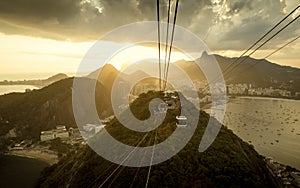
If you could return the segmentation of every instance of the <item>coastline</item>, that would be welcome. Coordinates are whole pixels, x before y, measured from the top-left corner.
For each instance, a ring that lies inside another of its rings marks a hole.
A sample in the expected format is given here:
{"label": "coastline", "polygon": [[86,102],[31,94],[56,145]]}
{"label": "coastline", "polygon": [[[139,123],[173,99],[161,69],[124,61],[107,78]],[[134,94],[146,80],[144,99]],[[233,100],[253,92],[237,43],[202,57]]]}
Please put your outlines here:
{"label": "coastline", "polygon": [[252,99],[256,99],[260,100],[258,99],[264,100],[262,99],[267,100],[278,100],[287,101],[291,101],[300,102],[300,101],[299,99],[287,98],[272,97],[264,96],[236,96],[236,98]]}
{"label": "coastline", "polygon": [[[299,111],[298,105],[300,100],[290,99],[276,98],[257,96],[237,96],[233,98],[229,98],[228,102],[226,105],[227,123],[222,122],[223,125],[234,132],[234,134],[241,138],[243,141],[247,142],[251,141],[250,143],[259,154],[265,157],[271,157],[277,162],[286,166],[290,166],[300,171],[299,158],[297,160],[297,147],[299,148],[298,142],[300,133],[297,127],[299,116],[295,113]],[[268,108],[264,108],[267,106],[263,106],[262,111],[252,108],[252,110],[246,109],[239,111],[242,104],[269,104]],[[207,105],[200,110],[202,110],[210,114],[210,105]],[[260,113],[261,117],[255,117],[257,114],[256,110]],[[284,108],[294,112],[289,113],[286,111],[284,112]],[[264,117],[269,119],[264,119],[264,123],[261,122]],[[281,116],[277,114],[282,114],[285,113],[285,116]],[[292,104],[293,108],[286,104]],[[283,108],[279,108],[282,104]],[[291,120],[287,120],[288,116]],[[297,118],[297,122],[293,120]],[[276,128],[271,128],[276,125]],[[276,104],[278,108],[276,111]],[[287,157],[290,160],[286,160]],[[294,143],[292,144],[287,144],[288,143]]]}
{"label": "coastline", "polygon": [[38,87],[31,85],[1,85],[0,83],[0,96],[2,96],[14,93],[26,93],[26,89],[34,90],[35,89],[39,89]]}
{"label": "coastline", "polygon": [[42,152],[38,150],[13,150],[15,151],[10,151],[4,154],[7,155],[11,155],[23,157],[31,158],[35,159],[40,160],[49,164],[50,165],[56,164],[59,160],[57,155],[44,152]]}

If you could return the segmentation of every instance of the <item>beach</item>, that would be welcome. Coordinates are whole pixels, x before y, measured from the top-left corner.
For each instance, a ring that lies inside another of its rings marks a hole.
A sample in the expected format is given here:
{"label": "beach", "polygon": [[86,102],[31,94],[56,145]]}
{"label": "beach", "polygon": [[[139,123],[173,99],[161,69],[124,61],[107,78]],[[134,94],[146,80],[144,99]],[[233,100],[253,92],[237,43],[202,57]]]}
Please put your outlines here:
{"label": "beach", "polygon": [[41,151],[42,150],[29,149],[26,149],[22,150],[13,150],[8,152],[7,155],[12,155],[25,157],[37,159],[45,162],[49,164],[50,165],[52,165],[58,162],[58,156],[55,154],[50,153]]}

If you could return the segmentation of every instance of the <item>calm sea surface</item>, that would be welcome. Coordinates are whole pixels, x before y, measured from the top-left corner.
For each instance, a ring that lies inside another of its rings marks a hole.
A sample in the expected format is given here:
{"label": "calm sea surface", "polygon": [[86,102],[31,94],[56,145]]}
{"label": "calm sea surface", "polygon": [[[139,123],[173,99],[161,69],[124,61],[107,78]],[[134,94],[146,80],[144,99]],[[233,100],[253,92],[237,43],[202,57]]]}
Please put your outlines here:
{"label": "calm sea surface", "polygon": [[30,85],[0,85],[0,95],[1,95],[13,92],[25,92],[26,89],[38,89],[37,87]]}
{"label": "calm sea surface", "polygon": [[223,123],[237,135],[245,141],[253,145],[260,154],[270,157],[277,161],[300,169],[300,100],[291,100],[268,98],[246,97],[232,99],[227,104],[227,108],[225,118]]}
{"label": "calm sea surface", "polygon": [[35,186],[42,170],[46,167],[50,165],[40,160],[23,157],[8,155],[3,155],[1,156],[0,157],[0,187],[3,188],[31,188]]}

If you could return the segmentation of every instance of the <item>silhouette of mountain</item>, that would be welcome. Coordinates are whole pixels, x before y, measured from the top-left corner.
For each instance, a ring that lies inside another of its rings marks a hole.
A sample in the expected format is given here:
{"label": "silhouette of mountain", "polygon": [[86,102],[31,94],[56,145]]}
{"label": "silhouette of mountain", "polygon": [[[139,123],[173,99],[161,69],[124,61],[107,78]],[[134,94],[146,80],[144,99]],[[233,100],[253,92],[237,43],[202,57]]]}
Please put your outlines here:
{"label": "silhouette of mountain", "polygon": [[87,76],[88,78],[97,79],[99,84],[101,84],[109,91],[111,91],[113,84],[115,80],[120,74],[120,73],[114,66],[110,64],[107,64],[105,65],[99,69],[98,69],[91,73]]}
{"label": "silhouette of mountain", "polygon": [[126,81],[130,83],[136,82],[137,79],[144,77],[148,77],[150,76],[143,71],[139,69],[134,71],[130,73],[126,73],[118,71],[114,66],[110,64],[107,64],[102,67],[94,71],[87,76],[88,78],[97,79],[98,79],[98,81],[104,85],[110,85],[110,87],[118,76],[119,76],[121,80]]}
{"label": "silhouette of mountain", "polygon": [[175,62],[175,64],[185,71],[189,77],[193,80],[204,80],[206,79],[202,71],[199,67],[199,66],[196,65],[194,61],[187,61],[182,60]]}
{"label": "silhouette of mountain", "polygon": [[63,79],[69,78],[68,77],[66,74],[60,73],[58,74],[57,74],[46,79],[44,80],[46,81],[50,83],[50,82],[53,83]]}
{"label": "silhouette of mountain", "polygon": [[[232,58],[221,56],[216,54],[212,55],[203,52],[202,56],[196,61],[199,63],[203,66],[216,60],[220,67],[227,84],[245,83],[250,84],[254,87],[271,87],[285,89],[292,91],[300,91],[300,69],[287,66],[282,66],[263,59],[255,59],[247,56],[243,57],[238,61],[236,57]],[[89,75],[90,78],[95,78],[95,75],[104,69],[103,74],[101,72],[101,78],[97,78],[103,85],[111,85],[117,76],[126,82],[130,83],[135,82],[137,78],[151,76],[157,76],[159,72],[155,69],[153,69],[153,62],[146,62],[135,65],[135,71],[133,71],[129,74],[121,73],[111,65],[106,65],[102,68],[94,72]],[[195,62],[195,61],[189,61],[181,60],[170,64],[170,71],[168,76],[169,80],[178,80],[178,76],[179,70],[174,68],[176,66],[185,71],[191,80],[195,80],[202,81],[206,79],[203,72]],[[219,75],[215,75],[217,79]]]}
{"label": "silhouette of mountain", "polygon": [[[249,57],[242,57],[240,61],[237,61],[237,58],[229,58],[217,55],[215,57],[223,71],[225,70],[225,67],[229,66],[232,62],[232,68],[233,66],[237,67],[228,74],[225,73],[225,80],[229,83],[250,83],[258,87],[271,87],[269,86],[291,89],[300,90],[300,69],[292,67],[286,66],[282,66],[268,61],[264,59],[256,59]],[[235,65],[239,63],[239,66]]]}
{"label": "silhouette of mountain", "polygon": [[[292,90],[295,91],[300,91],[300,69],[292,67],[286,66],[282,66],[268,61],[264,59],[255,59],[250,57],[244,56],[238,62],[236,57],[230,58],[218,55],[210,55],[204,52],[200,58],[196,61],[204,64],[213,62],[213,58],[215,58],[221,69],[223,73],[225,80],[226,84],[237,83],[246,83],[251,84],[255,87],[272,87]],[[192,80],[204,80],[205,78],[203,73],[195,63],[194,61],[186,61],[182,60],[174,63],[182,68],[189,75]],[[218,76],[216,74],[216,79]]]}

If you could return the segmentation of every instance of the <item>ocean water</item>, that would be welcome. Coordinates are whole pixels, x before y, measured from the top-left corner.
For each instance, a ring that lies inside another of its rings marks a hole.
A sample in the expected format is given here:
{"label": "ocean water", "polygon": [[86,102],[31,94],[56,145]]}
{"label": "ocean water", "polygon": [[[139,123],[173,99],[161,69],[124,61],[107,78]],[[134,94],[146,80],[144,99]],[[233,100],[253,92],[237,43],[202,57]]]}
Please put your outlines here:
{"label": "ocean water", "polygon": [[16,92],[25,92],[26,89],[38,89],[37,87],[30,85],[0,85],[0,95],[9,94],[7,93]]}
{"label": "ocean water", "polygon": [[271,98],[244,97],[232,99],[228,102],[225,117],[223,123],[237,135],[245,141],[253,145],[256,151],[262,155],[270,157],[279,162],[300,169],[300,101],[295,100],[277,99]]}
{"label": "ocean water", "polygon": [[58,73],[50,72],[23,72],[25,73],[21,72],[23,73],[0,73],[0,81],[6,80],[11,81],[29,80],[47,79],[48,78]]}
{"label": "ocean water", "polygon": [[35,159],[10,155],[3,155],[1,156],[0,157],[0,187],[3,188],[31,188],[35,187],[41,172],[45,167],[49,166],[48,164],[42,161]]}

